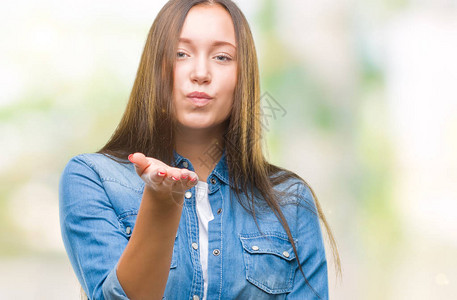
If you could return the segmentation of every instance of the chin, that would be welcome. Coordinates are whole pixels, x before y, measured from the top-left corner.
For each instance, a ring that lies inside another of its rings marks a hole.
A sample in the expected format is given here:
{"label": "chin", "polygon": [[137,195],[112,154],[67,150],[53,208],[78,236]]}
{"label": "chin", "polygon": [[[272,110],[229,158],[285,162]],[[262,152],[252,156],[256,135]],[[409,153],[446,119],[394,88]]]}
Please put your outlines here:
{"label": "chin", "polygon": [[190,129],[204,129],[213,127],[215,125],[211,122],[195,121],[185,121],[183,122],[179,122],[182,127]]}
{"label": "chin", "polygon": [[194,115],[190,114],[188,115],[180,117],[178,121],[183,127],[194,128],[205,128],[210,127],[214,125],[214,120],[208,116],[202,115]]}
{"label": "chin", "polygon": [[214,124],[196,123],[193,123],[189,124],[182,124],[185,128],[192,129],[197,129],[195,130],[202,129],[207,129],[214,128],[215,126]]}

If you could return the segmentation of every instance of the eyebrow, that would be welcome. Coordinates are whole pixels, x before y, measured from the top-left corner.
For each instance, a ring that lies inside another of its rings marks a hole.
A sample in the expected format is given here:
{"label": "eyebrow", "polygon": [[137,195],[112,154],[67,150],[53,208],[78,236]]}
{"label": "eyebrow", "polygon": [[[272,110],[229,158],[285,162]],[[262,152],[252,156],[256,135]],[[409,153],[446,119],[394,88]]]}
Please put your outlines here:
{"label": "eyebrow", "polygon": [[[212,46],[222,46],[227,45],[232,47],[236,49],[237,49],[237,47],[230,43],[225,41],[214,41],[212,44]],[[187,38],[181,38],[180,37],[179,42],[189,44],[193,44],[192,40]]]}

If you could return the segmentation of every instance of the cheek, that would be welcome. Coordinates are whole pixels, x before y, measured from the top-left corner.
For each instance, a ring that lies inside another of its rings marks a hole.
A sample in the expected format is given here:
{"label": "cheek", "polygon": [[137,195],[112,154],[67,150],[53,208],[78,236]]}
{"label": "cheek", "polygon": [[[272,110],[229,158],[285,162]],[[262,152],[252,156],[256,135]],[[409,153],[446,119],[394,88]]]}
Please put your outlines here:
{"label": "cheek", "polygon": [[235,81],[231,82],[226,82],[226,89],[224,90],[225,94],[224,100],[221,106],[221,110],[224,115],[230,115],[234,101],[234,95]]}
{"label": "cheek", "polygon": [[186,82],[186,80],[185,79],[189,77],[188,74],[188,69],[187,71],[185,65],[181,64],[176,64],[174,69],[173,82],[173,90],[179,90]]}
{"label": "cheek", "polygon": [[234,67],[234,68],[231,73],[230,71],[228,78],[227,79],[227,83],[230,87],[231,85],[232,90],[234,90],[237,82],[237,67]]}
{"label": "cheek", "polygon": [[179,68],[175,67],[174,71],[173,80],[173,90],[177,90],[177,88],[179,85],[181,81],[180,80],[180,75],[181,73]]}
{"label": "cheek", "polygon": [[224,72],[221,77],[221,88],[224,92],[225,93],[230,93],[232,94],[234,92],[237,80],[237,76],[236,69],[235,67],[233,70]]}

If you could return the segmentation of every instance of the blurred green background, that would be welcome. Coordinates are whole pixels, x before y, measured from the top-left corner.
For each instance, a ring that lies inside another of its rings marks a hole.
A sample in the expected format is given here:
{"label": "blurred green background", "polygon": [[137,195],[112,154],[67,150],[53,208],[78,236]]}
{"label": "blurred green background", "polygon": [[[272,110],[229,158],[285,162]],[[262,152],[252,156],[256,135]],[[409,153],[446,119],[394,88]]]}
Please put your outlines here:
{"label": "blurred green background", "polygon": [[[260,63],[262,89],[284,108],[285,115],[277,115],[268,122],[266,140],[268,157],[273,162],[297,172],[313,187],[335,234],[341,256],[343,276],[341,281],[336,280],[332,259],[328,254],[331,299],[455,299],[457,292],[457,80],[457,1],[443,0],[408,1],[404,0],[333,0],[321,1],[299,0],[237,0],[238,4],[247,17],[254,35]],[[61,172],[70,158],[79,153],[96,151],[107,141],[120,120],[132,86],[147,33],[157,13],[166,1],[78,1],[22,0],[2,4],[0,15],[0,226],[0,299],[79,299],[79,285],[69,263],[61,240],[58,215],[58,183]]]}

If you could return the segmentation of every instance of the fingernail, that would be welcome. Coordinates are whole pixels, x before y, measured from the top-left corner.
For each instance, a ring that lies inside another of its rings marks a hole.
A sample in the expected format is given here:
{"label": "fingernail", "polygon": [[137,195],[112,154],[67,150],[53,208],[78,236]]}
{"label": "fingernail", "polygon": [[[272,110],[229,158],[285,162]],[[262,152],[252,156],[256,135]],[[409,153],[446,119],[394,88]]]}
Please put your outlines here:
{"label": "fingernail", "polygon": [[183,175],[182,174],[181,179],[187,179],[188,177],[188,175]]}
{"label": "fingernail", "polygon": [[194,182],[198,179],[196,178],[191,179],[192,182]]}
{"label": "fingernail", "polygon": [[160,172],[156,173],[160,176],[165,176],[165,173],[163,172],[158,171]]}
{"label": "fingernail", "polygon": [[132,159],[133,154],[131,154],[128,156],[128,160],[131,162],[132,162],[131,157]]}
{"label": "fingernail", "polygon": [[174,181],[178,181],[178,178],[175,178],[174,176],[171,177]]}

